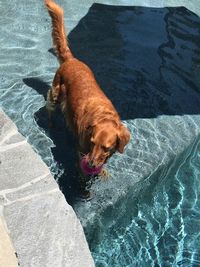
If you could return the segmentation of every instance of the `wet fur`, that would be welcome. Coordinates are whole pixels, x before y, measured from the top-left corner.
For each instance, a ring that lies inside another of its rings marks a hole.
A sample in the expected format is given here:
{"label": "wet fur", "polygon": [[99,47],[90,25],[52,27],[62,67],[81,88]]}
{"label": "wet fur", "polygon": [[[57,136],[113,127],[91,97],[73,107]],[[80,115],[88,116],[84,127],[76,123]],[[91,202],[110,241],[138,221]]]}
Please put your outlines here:
{"label": "wet fur", "polygon": [[[119,115],[110,101],[99,87],[91,70],[88,66],[73,56],[69,48],[64,27],[64,18],[63,9],[51,0],[46,0],[45,3],[52,21],[52,34],[53,42],[60,65],[56,73],[53,81],[52,88],[48,93],[47,109],[48,109],[50,121],[51,119],[52,113],[58,105],[59,105],[65,117],[66,123],[67,125],[78,139],[79,151],[87,156],[89,162],[93,162],[95,166],[105,163],[110,156],[116,151],[123,153],[125,145],[129,142],[130,134],[127,128],[121,123]],[[109,151],[105,151],[106,147]]]}

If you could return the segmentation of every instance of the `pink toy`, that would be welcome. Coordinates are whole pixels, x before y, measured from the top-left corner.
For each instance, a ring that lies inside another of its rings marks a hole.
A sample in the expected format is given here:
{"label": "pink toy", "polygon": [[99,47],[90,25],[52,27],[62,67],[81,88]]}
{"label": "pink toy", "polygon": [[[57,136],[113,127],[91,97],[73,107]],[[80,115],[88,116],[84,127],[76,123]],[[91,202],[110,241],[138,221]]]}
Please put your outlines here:
{"label": "pink toy", "polygon": [[81,169],[85,174],[90,175],[96,175],[100,173],[102,169],[103,165],[98,167],[95,167],[89,166],[88,161],[87,162],[86,158],[83,157],[80,161],[80,165]]}

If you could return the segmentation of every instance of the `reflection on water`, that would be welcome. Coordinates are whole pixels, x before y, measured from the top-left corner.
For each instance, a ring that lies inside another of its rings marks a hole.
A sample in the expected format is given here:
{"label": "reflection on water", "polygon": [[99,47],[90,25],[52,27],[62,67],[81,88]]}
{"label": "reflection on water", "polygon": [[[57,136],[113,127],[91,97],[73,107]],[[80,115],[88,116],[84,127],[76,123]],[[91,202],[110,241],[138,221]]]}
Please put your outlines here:
{"label": "reflection on water", "polygon": [[107,229],[100,244],[94,244],[92,248],[93,255],[95,259],[97,267],[109,266],[118,267],[129,267],[164,266],[179,266],[186,267],[191,266],[195,267],[200,266],[200,181],[200,138],[198,138],[190,148],[185,153],[175,160],[173,164],[163,172],[163,176],[158,176],[150,177],[143,188],[139,190],[138,195],[129,203],[126,212],[133,214],[132,219],[124,225],[124,217],[116,218],[115,225]]}
{"label": "reflection on water", "polygon": [[[99,82],[103,89],[112,101],[121,115],[122,119],[127,120],[138,118],[154,118],[160,115],[171,115],[200,114],[200,97],[199,93],[200,89],[200,36],[199,32],[200,26],[200,19],[194,14],[183,7],[175,8],[155,8],[133,7],[109,6],[95,4],[90,9],[88,13],[79,23],[75,29],[70,33],[69,38],[71,46],[75,55],[91,66]],[[84,45],[80,47],[80,40]]]}

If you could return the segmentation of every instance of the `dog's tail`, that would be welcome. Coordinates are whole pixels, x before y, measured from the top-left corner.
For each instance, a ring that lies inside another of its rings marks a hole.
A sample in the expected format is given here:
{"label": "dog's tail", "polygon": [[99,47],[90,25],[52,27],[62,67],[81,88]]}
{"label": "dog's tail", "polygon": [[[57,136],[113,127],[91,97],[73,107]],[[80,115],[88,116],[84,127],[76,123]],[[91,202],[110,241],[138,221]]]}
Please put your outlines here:
{"label": "dog's tail", "polygon": [[73,57],[73,56],[68,46],[67,38],[66,36],[64,24],[64,14],[63,9],[52,0],[45,0],[45,4],[48,10],[50,16],[52,20],[52,34],[53,42],[58,59],[60,63],[61,64],[67,60]]}

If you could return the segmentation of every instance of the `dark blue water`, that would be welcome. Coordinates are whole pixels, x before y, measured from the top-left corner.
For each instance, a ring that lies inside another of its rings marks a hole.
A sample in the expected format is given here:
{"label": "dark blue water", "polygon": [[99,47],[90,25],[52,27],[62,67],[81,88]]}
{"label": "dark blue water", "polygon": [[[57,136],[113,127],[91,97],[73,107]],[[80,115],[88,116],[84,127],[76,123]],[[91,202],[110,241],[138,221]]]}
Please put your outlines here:
{"label": "dark blue water", "polygon": [[91,66],[100,85],[112,101],[120,114],[122,119],[127,120],[139,118],[155,118],[161,115],[169,115],[200,114],[200,81],[199,77],[200,69],[200,20],[198,16],[183,7],[171,8],[155,8],[116,6],[110,6],[95,4],[90,9],[88,13],[70,33],[69,38],[72,49],[75,55]]}
{"label": "dark blue water", "polygon": [[[119,209],[119,217],[113,218],[113,223],[105,232],[102,241],[98,244],[94,243],[92,247],[92,251],[97,267],[113,266],[114,267],[131,267],[136,266],[140,267],[153,266],[170,266],[195,267],[200,266],[200,138],[198,138],[188,150],[182,155],[177,158],[169,167],[164,170],[160,176],[156,174],[148,178],[133,199],[126,208],[129,218],[132,213],[132,217],[128,222],[124,217],[124,211]],[[120,213],[122,213],[123,217],[120,217]]]}

